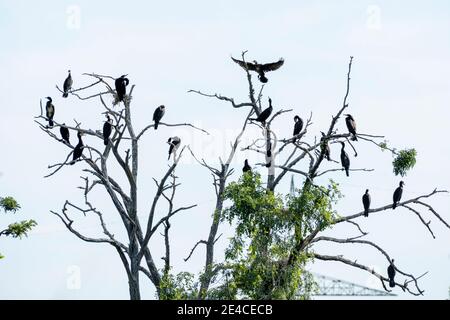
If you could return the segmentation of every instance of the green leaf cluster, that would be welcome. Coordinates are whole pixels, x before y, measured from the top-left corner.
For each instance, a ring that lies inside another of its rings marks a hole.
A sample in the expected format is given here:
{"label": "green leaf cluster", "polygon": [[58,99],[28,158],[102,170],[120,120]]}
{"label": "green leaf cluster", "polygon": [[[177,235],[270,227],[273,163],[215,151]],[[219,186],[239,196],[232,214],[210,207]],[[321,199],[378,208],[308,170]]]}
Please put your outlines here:
{"label": "green leaf cluster", "polygon": [[396,176],[401,175],[403,178],[407,173],[407,171],[411,169],[415,166],[417,153],[415,149],[406,149],[398,152],[396,156],[393,161],[393,169],[394,173]]}

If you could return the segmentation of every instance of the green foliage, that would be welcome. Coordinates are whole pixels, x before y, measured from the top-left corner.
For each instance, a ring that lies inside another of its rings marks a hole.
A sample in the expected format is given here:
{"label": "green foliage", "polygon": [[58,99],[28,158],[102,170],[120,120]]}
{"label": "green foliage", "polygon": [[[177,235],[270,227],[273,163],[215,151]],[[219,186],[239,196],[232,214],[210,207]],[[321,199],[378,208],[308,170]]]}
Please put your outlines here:
{"label": "green foliage", "polygon": [[[27,236],[28,232],[35,226],[37,225],[36,221],[32,220],[24,220],[24,221],[13,223],[8,226],[7,229],[1,230],[0,228],[0,236],[10,236],[14,238],[22,238],[23,236]],[[10,197],[0,197],[0,209],[3,209],[6,213],[11,212],[15,213],[16,211],[20,209],[20,205],[18,203],[14,198]],[[0,259],[4,258],[4,256],[0,254]]]}
{"label": "green foliage", "polygon": [[37,225],[36,221],[32,220],[25,220],[23,221],[10,224],[6,230],[5,229],[4,234],[8,236],[12,236],[14,238],[22,238],[23,236],[27,236],[28,231],[30,231],[33,227]]}
{"label": "green foliage", "polygon": [[384,150],[388,149],[387,141],[386,140],[382,142],[379,144],[379,148],[380,147],[382,151],[386,151]]}
{"label": "green foliage", "polygon": [[161,279],[160,288],[160,292],[159,299],[164,300],[188,300],[195,299],[196,295],[196,285],[194,282],[194,275],[188,272],[181,272],[175,276],[169,273],[165,273]]}
{"label": "green foliage", "polygon": [[399,151],[393,162],[393,169],[395,176],[400,175],[403,177],[406,175],[407,171],[411,169],[415,166],[417,153],[415,149],[407,149]]}
{"label": "green foliage", "polygon": [[260,175],[252,172],[247,172],[236,182],[230,183],[225,190],[224,198],[231,201],[231,205],[225,209],[221,218],[235,226],[235,233],[225,253],[225,263],[227,267],[225,284],[209,293],[216,298],[233,299],[239,298],[252,299],[307,299],[313,290],[315,285],[311,275],[305,269],[305,264],[311,259],[307,251],[296,252],[293,247],[297,240],[317,228],[322,230],[328,227],[337,216],[332,208],[341,196],[337,184],[332,181],[328,186],[324,187],[306,183],[302,189],[284,199],[281,195],[277,195],[263,187]]}
{"label": "green foliage", "polygon": [[0,197],[0,207],[6,212],[13,212],[15,213],[19,208],[20,210],[20,206],[17,201],[13,198],[8,196],[9,197]]}

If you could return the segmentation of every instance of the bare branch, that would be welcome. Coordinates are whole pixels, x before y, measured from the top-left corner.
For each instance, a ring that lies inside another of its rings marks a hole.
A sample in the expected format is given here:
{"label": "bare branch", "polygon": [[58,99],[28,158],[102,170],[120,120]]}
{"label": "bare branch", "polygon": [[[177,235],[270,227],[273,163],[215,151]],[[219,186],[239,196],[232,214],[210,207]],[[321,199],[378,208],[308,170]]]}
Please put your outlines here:
{"label": "bare branch", "polygon": [[[176,127],[182,126],[186,126],[191,127],[204,133],[208,135],[210,133],[205,130],[197,127],[189,123],[170,124],[159,122],[159,126]],[[137,136],[138,141],[144,133],[149,129],[154,127],[154,124],[153,124],[146,126]]]}
{"label": "bare branch", "polygon": [[236,104],[232,98],[228,98],[228,97],[217,94],[207,94],[200,92],[202,91],[194,90],[189,90],[188,93],[194,93],[207,97],[217,98],[217,99],[230,102],[232,104],[233,108],[239,108],[247,106],[253,107],[253,104],[251,103],[242,103]]}
{"label": "bare branch", "polygon": [[206,246],[207,242],[206,240],[201,240],[197,242],[191,250],[189,255],[186,258],[182,259],[186,262],[190,259],[195,250],[199,244],[205,244]]}
{"label": "bare branch", "polygon": [[430,227],[430,225],[431,221],[425,222],[425,221],[422,217],[418,211],[407,205],[403,205],[403,207],[404,207],[415,213],[419,218],[421,221],[431,234],[434,239],[436,238]]}

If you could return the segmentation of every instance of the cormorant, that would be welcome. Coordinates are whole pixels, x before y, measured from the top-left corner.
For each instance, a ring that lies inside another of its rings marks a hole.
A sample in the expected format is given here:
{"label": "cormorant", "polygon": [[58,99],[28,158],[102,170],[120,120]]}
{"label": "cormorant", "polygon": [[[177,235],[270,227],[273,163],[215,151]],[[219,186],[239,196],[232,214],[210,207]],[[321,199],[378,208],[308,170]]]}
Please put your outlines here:
{"label": "cormorant", "polygon": [[252,118],[249,120],[254,120],[263,123],[268,119],[272,112],[273,111],[272,102],[271,98],[269,98],[269,107],[267,108],[263,111],[260,114],[257,118]]}
{"label": "cormorant", "polygon": [[112,125],[113,121],[112,120],[109,116],[110,115],[106,115],[107,119],[104,124],[103,127],[103,133],[104,145],[108,145],[110,134],[111,136],[112,130]]}
{"label": "cormorant", "polygon": [[78,159],[82,156],[84,145],[82,139],[82,133],[79,131],[78,130],[77,136],[79,141],[77,145],[75,147],[73,153],[73,159],[70,164],[73,165],[76,161]]}
{"label": "cormorant", "polygon": [[175,136],[168,139],[167,143],[171,146],[169,148],[169,152],[168,161],[173,153],[174,156],[174,160],[175,160],[176,152],[180,145],[181,140],[179,137]]}
{"label": "cormorant", "polygon": [[322,136],[321,141],[322,142],[322,146],[321,146],[324,153],[324,155],[327,160],[327,161],[331,161],[330,156],[330,148],[328,142],[325,141],[325,136],[326,136],[324,132],[321,132]]}
{"label": "cormorant", "polygon": [[259,64],[255,61],[253,61],[253,63],[241,61],[232,57],[232,60],[243,68],[258,73],[258,78],[262,83],[266,83],[269,81],[268,80],[265,76],[265,72],[274,71],[280,68],[284,63],[284,59],[280,57],[279,61],[271,63],[263,64]]}
{"label": "cormorant", "polygon": [[123,101],[124,98],[126,94],[126,87],[129,83],[129,79],[125,77],[128,75],[122,75],[122,76],[116,79],[115,82],[115,86],[117,94],[118,100],[119,101]]}
{"label": "cormorant", "polygon": [[244,166],[242,170],[244,173],[250,171],[251,171],[251,167],[248,163],[248,161],[249,160],[245,159]]}
{"label": "cormorant", "polygon": [[297,114],[294,118],[295,123],[294,127],[293,136],[297,136],[302,131],[303,127],[303,121]]}
{"label": "cormorant", "polygon": [[165,107],[166,106],[162,105],[155,109],[155,110],[153,114],[153,120],[155,124],[154,125],[154,129],[157,130],[158,126],[159,123],[163,116],[164,116],[165,112]]}
{"label": "cormorant", "polygon": [[65,123],[63,123],[60,127],[60,132],[62,139],[70,145],[70,139],[69,141],[70,134],[69,130],[65,125]]}
{"label": "cormorant", "polygon": [[392,259],[391,262],[392,263],[388,266],[387,271],[389,279],[389,285],[391,288],[395,287],[395,283],[394,279],[396,272],[394,266],[394,259]]}
{"label": "cormorant", "polygon": [[45,98],[49,100],[46,103],[46,116],[48,120],[50,128],[51,126],[52,128],[54,124],[53,119],[55,112],[55,108],[53,104],[52,103],[52,99],[51,97],[47,97]]}
{"label": "cormorant", "polygon": [[393,207],[391,208],[395,209],[400,201],[402,196],[404,182],[400,180],[399,187],[397,187],[393,195]]}
{"label": "cormorant", "polygon": [[68,75],[64,82],[63,87],[63,92],[64,90],[62,97],[67,98],[68,96],[68,91],[71,90],[73,82],[71,75],[71,71],[69,69],[68,71]]}
{"label": "cormorant", "polygon": [[345,170],[346,171],[346,175],[349,176],[349,174],[350,160],[348,155],[345,151],[344,149],[345,147],[345,143],[341,141],[342,142],[340,142],[342,146],[341,153],[340,158],[341,156],[341,162],[342,166]]}
{"label": "cormorant", "polygon": [[364,216],[367,217],[369,216],[370,205],[371,203],[371,199],[368,188],[366,191],[364,195],[362,196],[362,200],[364,208]]}
{"label": "cormorant", "polygon": [[346,114],[346,124],[349,132],[352,136],[352,140],[355,141],[357,141],[358,140],[356,136],[356,123],[354,119],[350,114]]}

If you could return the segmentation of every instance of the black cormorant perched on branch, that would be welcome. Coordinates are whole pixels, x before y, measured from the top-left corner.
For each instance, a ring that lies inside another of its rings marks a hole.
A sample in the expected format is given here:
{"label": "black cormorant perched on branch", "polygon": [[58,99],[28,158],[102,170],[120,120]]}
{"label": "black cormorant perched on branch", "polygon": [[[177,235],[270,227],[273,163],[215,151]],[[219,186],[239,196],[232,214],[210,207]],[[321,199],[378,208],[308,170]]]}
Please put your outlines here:
{"label": "black cormorant perched on branch", "polygon": [[168,161],[173,153],[174,156],[174,160],[175,162],[176,152],[180,145],[181,140],[179,137],[175,136],[168,139],[167,143],[171,146],[169,148],[169,152]]}
{"label": "black cormorant perched on branch", "polygon": [[248,163],[248,159],[245,159],[244,166],[242,170],[244,173],[247,172],[251,171],[251,167]]}
{"label": "black cormorant perched on branch", "polygon": [[346,114],[346,125],[350,134],[352,135],[352,139],[353,141],[357,141],[358,140],[356,136],[356,123],[354,119],[350,114]]}
{"label": "black cormorant perched on branch", "polygon": [[47,97],[45,98],[49,100],[46,103],[46,116],[49,123],[49,127],[53,127],[54,124],[53,119],[55,112],[55,108],[53,104],[52,103],[52,99],[51,97]]}
{"label": "black cormorant perched on branch", "polygon": [[263,111],[260,114],[257,118],[250,118],[250,120],[254,120],[260,122],[264,124],[267,119],[268,119],[272,112],[273,111],[272,102],[271,98],[269,98],[269,107],[267,108]]}
{"label": "black cormorant perched on branch", "polygon": [[324,155],[327,160],[327,161],[331,161],[330,154],[330,149],[329,145],[327,141],[325,141],[325,136],[326,136],[324,132],[321,132],[322,136],[321,139],[321,143],[322,141],[321,147],[324,153]]}
{"label": "black cormorant perched on branch", "polygon": [[303,121],[297,114],[294,118],[295,123],[294,127],[293,136],[296,136],[301,133],[301,132],[303,128]]}
{"label": "black cormorant perched on branch", "polygon": [[266,83],[269,81],[268,80],[265,76],[265,72],[274,71],[280,68],[284,63],[284,59],[280,57],[279,61],[271,63],[263,64],[259,64],[255,61],[253,61],[253,63],[241,61],[232,57],[232,60],[243,68],[258,73],[258,78],[262,83]]}
{"label": "black cormorant perched on branch", "polygon": [[64,82],[63,87],[63,92],[64,90],[62,97],[67,98],[69,90],[71,90],[73,82],[71,75],[71,71],[69,70],[68,70],[68,75]]}
{"label": "black cormorant perched on branch", "polygon": [[119,101],[123,101],[124,98],[126,94],[126,87],[129,83],[129,79],[125,77],[128,75],[122,75],[122,76],[116,79],[115,82],[115,86],[117,94],[118,100]]}
{"label": "black cormorant perched on branch", "polygon": [[69,163],[72,165],[81,157],[83,152],[84,146],[82,139],[82,134],[79,130],[77,134],[77,136],[79,141],[77,145],[75,147],[73,153],[73,160]]}
{"label": "black cormorant perched on branch", "polygon": [[163,116],[164,116],[165,112],[165,106],[163,105],[161,105],[157,108],[156,108],[153,114],[154,128],[156,131],[158,127],[158,125],[159,123]]}
{"label": "black cormorant perched on branch", "polygon": [[106,115],[107,121],[106,120],[103,126],[103,133],[104,145],[108,145],[110,134],[111,136],[112,130],[112,119],[108,116],[110,115]]}
{"label": "black cormorant perched on branch", "polygon": [[400,201],[402,196],[403,191],[403,187],[404,183],[405,182],[401,181],[400,180],[399,187],[397,187],[393,195],[393,207],[391,208],[395,209]]}
{"label": "black cormorant perched on branch", "polygon": [[371,199],[368,188],[366,191],[364,195],[362,196],[362,200],[364,208],[364,216],[367,217],[369,216],[370,205],[371,203]]}
{"label": "black cormorant perched on branch", "polygon": [[396,272],[395,270],[394,263],[394,259],[392,259],[391,262],[392,263],[388,266],[387,271],[389,279],[389,285],[391,288],[395,287],[395,282],[394,280]]}
{"label": "black cormorant perched on branch", "polygon": [[69,141],[70,135],[69,129],[65,126],[65,123],[63,123],[60,127],[60,132],[62,139],[70,145],[70,139]]}
{"label": "black cormorant perched on branch", "polygon": [[342,166],[345,170],[346,171],[346,175],[349,176],[349,174],[350,160],[348,155],[345,151],[344,149],[345,147],[345,143],[341,141],[342,142],[340,142],[342,146],[341,153],[340,158],[341,156],[341,162]]}

